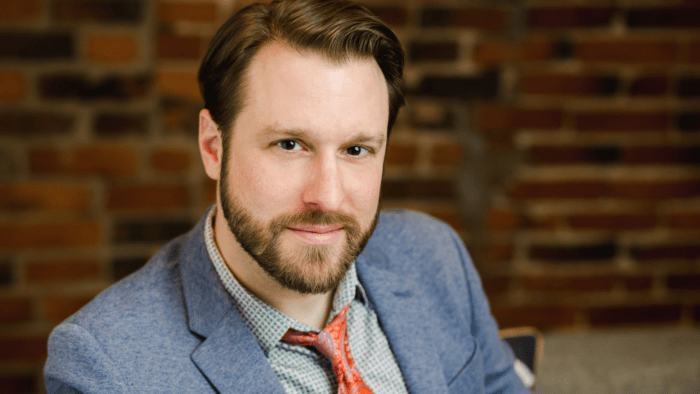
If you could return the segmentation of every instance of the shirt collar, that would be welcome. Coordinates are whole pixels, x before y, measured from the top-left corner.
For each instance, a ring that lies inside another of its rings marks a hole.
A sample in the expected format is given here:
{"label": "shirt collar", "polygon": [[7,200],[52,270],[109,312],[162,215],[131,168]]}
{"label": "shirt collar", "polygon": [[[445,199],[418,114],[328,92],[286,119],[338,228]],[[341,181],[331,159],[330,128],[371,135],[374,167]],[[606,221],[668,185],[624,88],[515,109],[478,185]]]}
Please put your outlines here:
{"label": "shirt collar", "polygon": [[[265,303],[246,290],[233,275],[224,261],[215,242],[213,224],[216,211],[215,204],[209,211],[205,224],[204,233],[204,239],[209,256],[221,281],[233,299],[234,303],[241,314],[246,324],[267,356],[272,348],[276,346],[289,328],[301,331],[309,331],[318,332],[319,330],[288,316]],[[356,268],[354,263],[348,271],[339,286],[333,300],[332,310],[327,324],[348,304],[356,299],[368,307],[367,297],[358,279]]]}

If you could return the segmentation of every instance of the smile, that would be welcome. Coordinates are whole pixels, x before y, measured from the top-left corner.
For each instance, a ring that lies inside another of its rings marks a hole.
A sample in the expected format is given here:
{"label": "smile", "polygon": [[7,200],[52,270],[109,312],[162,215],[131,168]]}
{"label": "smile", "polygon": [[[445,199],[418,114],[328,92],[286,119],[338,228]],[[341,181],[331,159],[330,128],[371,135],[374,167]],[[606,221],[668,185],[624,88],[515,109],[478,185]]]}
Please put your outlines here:
{"label": "smile", "polygon": [[311,245],[327,245],[335,243],[340,237],[344,231],[342,226],[332,225],[300,225],[289,227],[289,228],[302,242]]}

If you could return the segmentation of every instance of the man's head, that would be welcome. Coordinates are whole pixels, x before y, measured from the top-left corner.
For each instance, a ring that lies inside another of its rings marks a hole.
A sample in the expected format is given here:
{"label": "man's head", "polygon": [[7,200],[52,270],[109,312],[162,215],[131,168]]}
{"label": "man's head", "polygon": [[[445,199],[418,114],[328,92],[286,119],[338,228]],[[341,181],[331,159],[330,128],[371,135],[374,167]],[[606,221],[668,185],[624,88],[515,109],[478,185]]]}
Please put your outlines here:
{"label": "man's head", "polygon": [[346,0],[282,0],[269,3],[256,3],[241,10],[225,22],[212,40],[200,66],[198,77],[200,90],[204,99],[204,104],[226,139],[232,128],[236,118],[246,101],[246,73],[253,58],[262,47],[273,42],[301,51],[314,53],[334,62],[341,63],[352,58],[374,59],[380,68],[385,79],[389,94],[389,115],[387,131],[391,130],[399,110],[404,104],[403,79],[404,54],[399,40],[388,26],[363,6]]}
{"label": "man's head", "polygon": [[[280,285],[301,293],[327,293],[335,288],[368,240],[376,224],[379,193],[389,128],[403,102],[401,79],[403,59],[399,43],[386,38],[391,31],[363,8],[345,2],[294,0],[264,5],[253,5],[231,19],[249,27],[242,28],[229,20],[215,38],[199,73],[207,110],[203,110],[200,122],[200,146],[207,175],[219,181],[219,206],[230,231],[242,251]],[[226,59],[241,38],[236,35],[243,35],[252,54],[242,54],[246,59]],[[251,17],[266,26],[256,33],[250,30]],[[207,65],[213,58],[219,63],[217,67]],[[246,67],[235,66],[236,62],[243,62]],[[207,91],[217,98],[207,99]],[[237,67],[238,75],[230,74]]]}

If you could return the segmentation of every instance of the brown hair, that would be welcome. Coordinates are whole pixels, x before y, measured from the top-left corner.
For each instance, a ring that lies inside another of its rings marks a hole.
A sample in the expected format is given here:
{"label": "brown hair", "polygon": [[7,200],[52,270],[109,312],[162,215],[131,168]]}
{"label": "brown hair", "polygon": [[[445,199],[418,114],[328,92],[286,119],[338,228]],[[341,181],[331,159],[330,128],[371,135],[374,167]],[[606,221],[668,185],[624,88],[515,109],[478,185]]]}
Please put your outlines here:
{"label": "brown hair", "polygon": [[340,63],[352,58],[374,58],[379,66],[386,81],[389,95],[389,109],[388,132],[390,132],[400,108],[404,103],[403,80],[404,54],[398,39],[388,26],[363,6],[346,0],[280,0],[265,4],[253,4],[239,11],[225,22],[212,40],[200,66],[198,79],[205,106],[220,129],[225,147],[236,116],[244,106],[245,81],[244,76],[253,57],[264,44],[275,41],[300,51],[313,51],[332,61]]}

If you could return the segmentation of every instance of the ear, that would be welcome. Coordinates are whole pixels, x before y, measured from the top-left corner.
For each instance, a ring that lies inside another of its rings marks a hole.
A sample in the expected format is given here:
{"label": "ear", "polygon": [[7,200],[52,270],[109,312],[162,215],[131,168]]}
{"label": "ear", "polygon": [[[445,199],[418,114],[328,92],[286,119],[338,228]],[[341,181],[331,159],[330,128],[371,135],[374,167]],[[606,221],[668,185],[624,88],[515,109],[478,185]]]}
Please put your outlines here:
{"label": "ear", "polygon": [[207,109],[201,109],[199,116],[199,136],[198,138],[199,148],[205,170],[208,176],[214,180],[219,180],[221,167],[221,163],[223,152],[223,145],[220,131]]}

